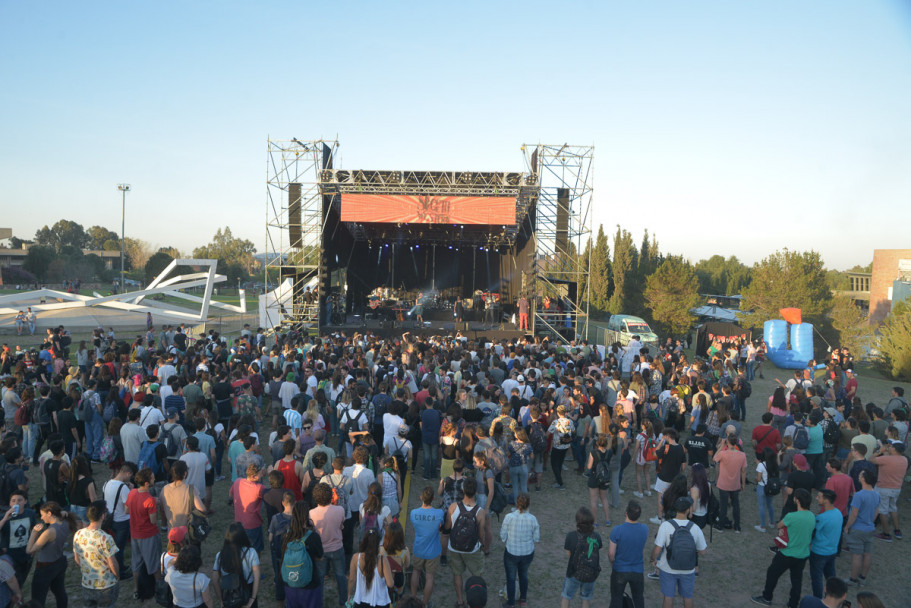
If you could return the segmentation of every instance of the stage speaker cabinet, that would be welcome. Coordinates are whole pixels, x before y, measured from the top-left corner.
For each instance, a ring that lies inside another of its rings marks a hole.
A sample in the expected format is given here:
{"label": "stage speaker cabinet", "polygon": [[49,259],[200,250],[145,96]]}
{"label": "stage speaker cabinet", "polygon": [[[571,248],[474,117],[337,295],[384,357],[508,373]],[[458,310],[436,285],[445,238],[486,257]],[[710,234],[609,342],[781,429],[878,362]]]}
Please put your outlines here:
{"label": "stage speaker cabinet", "polygon": [[559,259],[568,254],[568,233],[570,202],[570,189],[566,188],[557,188],[557,195],[556,223],[555,238],[555,253]]}
{"label": "stage speaker cabinet", "polygon": [[288,188],[289,201],[288,202],[288,226],[290,243],[292,248],[300,249],[302,247],[301,222],[301,197],[302,187],[300,183],[289,183]]}

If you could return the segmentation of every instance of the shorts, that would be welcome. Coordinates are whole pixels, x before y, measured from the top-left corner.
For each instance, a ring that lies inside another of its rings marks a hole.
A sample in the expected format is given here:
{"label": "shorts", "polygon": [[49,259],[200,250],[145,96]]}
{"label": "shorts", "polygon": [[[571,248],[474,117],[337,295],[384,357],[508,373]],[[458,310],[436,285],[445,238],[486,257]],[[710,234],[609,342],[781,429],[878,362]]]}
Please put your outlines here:
{"label": "shorts", "polygon": [[106,589],[82,588],[83,605],[87,607],[108,608],[113,608],[117,603],[120,586],[119,580],[118,583]]}
{"label": "shorts", "polygon": [[860,531],[851,529],[844,536],[845,547],[848,552],[853,555],[860,555],[872,553],[873,539],[873,531]]}
{"label": "shorts", "polygon": [[663,494],[666,489],[670,486],[670,482],[666,482],[660,479],[661,478],[656,478],[655,484],[653,489],[660,494]]}
{"label": "shorts", "polygon": [[584,601],[589,601],[593,598],[594,592],[594,582],[581,582],[572,577],[565,577],[561,597],[567,600],[572,600],[577,592],[580,591],[580,598]]}
{"label": "shorts", "polygon": [[693,596],[695,584],[695,573],[693,572],[686,574],[672,574],[660,569],[659,570],[660,591],[664,597],[673,598],[679,594],[683,599],[689,599]]}
{"label": "shorts", "polygon": [[880,502],[877,513],[887,515],[897,511],[897,503],[900,492],[900,488],[882,488],[877,486],[873,489],[880,495]]}
{"label": "shorts", "polygon": [[131,565],[134,573],[138,572],[141,565],[145,565],[146,570],[149,575],[153,575],[160,570],[159,560],[162,553],[160,536],[157,534],[151,537],[142,539],[131,538],[132,560]]}
{"label": "shorts", "polygon": [[208,488],[213,487],[215,482],[215,473],[214,468],[210,470],[205,472],[204,476],[205,478],[205,487]]}
{"label": "shorts", "polygon": [[432,575],[436,573],[440,564],[440,558],[439,556],[435,558],[429,559],[414,557],[412,563],[414,571],[422,571],[428,575]]}
{"label": "shorts", "polygon": [[454,575],[461,575],[467,570],[473,575],[479,575],[483,574],[484,562],[484,554],[479,550],[473,553],[461,553],[450,550],[448,556],[450,569]]}

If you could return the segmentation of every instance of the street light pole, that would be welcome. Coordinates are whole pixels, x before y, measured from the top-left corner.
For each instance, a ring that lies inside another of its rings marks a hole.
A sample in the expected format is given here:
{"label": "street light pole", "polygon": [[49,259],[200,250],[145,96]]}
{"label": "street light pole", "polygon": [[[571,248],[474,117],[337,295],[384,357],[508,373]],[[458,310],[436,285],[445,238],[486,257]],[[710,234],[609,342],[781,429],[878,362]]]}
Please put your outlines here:
{"label": "street light pole", "polygon": [[129,184],[122,183],[117,185],[117,189],[122,192],[122,221],[121,244],[121,260],[120,283],[120,293],[125,293],[124,272],[125,246],[125,194],[131,190],[131,185]]}

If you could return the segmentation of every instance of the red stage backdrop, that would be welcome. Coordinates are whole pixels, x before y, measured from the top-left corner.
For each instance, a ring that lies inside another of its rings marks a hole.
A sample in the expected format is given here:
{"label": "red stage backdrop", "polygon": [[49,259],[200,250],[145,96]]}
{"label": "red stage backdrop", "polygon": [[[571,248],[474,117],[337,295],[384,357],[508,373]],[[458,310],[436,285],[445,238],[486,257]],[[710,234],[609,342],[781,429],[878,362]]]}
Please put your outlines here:
{"label": "red stage backdrop", "polygon": [[341,220],[347,222],[378,223],[428,223],[437,224],[514,225],[516,221],[516,198],[510,197],[421,196],[342,193]]}

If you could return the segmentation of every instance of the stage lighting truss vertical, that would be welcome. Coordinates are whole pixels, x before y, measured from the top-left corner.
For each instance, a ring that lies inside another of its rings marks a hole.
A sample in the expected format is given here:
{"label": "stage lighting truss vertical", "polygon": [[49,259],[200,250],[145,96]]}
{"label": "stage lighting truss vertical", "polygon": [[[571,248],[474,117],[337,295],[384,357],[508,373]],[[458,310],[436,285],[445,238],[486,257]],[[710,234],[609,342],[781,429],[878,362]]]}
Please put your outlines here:
{"label": "stage lighting truss vertical", "polygon": [[[536,204],[534,232],[536,256],[533,272],[533,282],[535,297],[534,332],[550,335],[566,341],[567,325],[571,326],[573,335],[587,335],[589,312],[589,281],[584,279],[590,274],[590,255],[584,257],[585,245],[592,233],[593,146],[551,145],[523,145],[527,174],[538,180],[539,192]],[[565,297],[569,291],[569,284],[582,285],[584,280],[584,289],[571,304],[568,313],[561,316],[544,310],[542,303],[545,298]],[[567,189],[568,214],[565,239],[558,232],[558,196],[561,189]]]}
{"label": "stage lighting truss vertical", "polygon": [[[302,324],[308,327],[319,327],[321,310],[318,302],[305,302],[306,287],[316,290],[319,280],[320,258],[323,246],[322,237],[325,218],[319,186],[324,147],[328,148],[334,159],[339,142],[322,140],[300,141],[294,139],[290,141],[267,140],[267,181],[265,247],[265,284],[274,283],[280,285],[287,277],[293,280],[291,301],[282,306],[281,324]],[[300,219],[292,218],[289,212],[289,188],[290,184],[300,184]],[[300,238],[292,241],[291,234],[300,230]]]}

